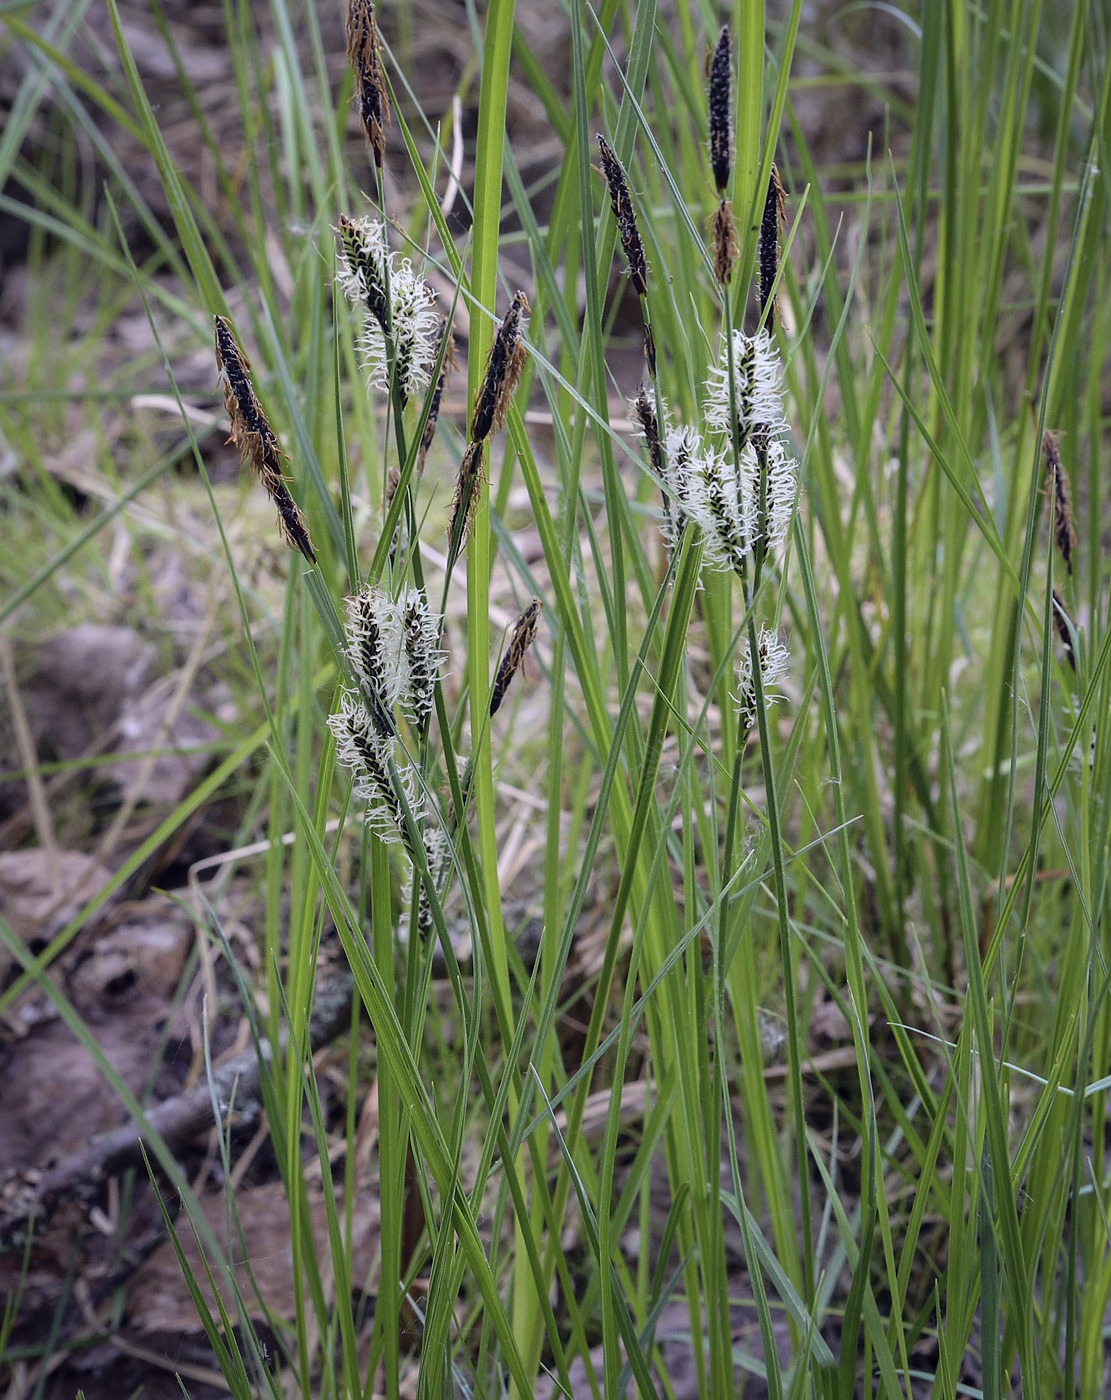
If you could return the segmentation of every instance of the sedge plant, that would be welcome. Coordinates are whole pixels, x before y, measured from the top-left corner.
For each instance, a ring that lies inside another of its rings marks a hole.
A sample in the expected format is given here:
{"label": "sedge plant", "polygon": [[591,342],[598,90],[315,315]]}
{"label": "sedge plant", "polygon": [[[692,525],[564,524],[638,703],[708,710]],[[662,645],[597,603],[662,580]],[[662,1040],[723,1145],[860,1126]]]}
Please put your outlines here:
{"label": "sedge plant", "polygon": [[[218,1364],[235,1395],[678,1395],[681,1364],[699,1396],[1102,1396],[1111,1265],[1106,1126],[1111,1010],[1106,910],[1111,773],[1105,552],[1111,87],[1106,16],[1098,5],[954,4],[903,16],[906,83],[854,68],[801,7],[570,3],[568,73],[554,80],[510,0],[468,14],[475,141],[464,167],[413,91],[421,48],[397,12],[352,0],[342,56],[314,6],[271,0],[263,62],[250,6],[226,7],[227,40],[245,141],[237,164],[192,102],[221,197],[218,213],[170,151],[115,0],[106,0],[122,62],[119,88],[83,72],[69,55],[86,7],[56,7],[41,28],[7,6],[0,19],[29,62],[0,147],[0,171],[23,184],[36,274],[100,270],[103,326],[137,295],[156,334],[144,372],[169,378],[183,425],[164,462],[105,475],[104,502],[87,520],[53,487],[35,440],[50,425],[40,337],[22,384],[3,388],[0,428],[36,475],[32,560],[0,609],[8,629],[62,612],[60,581],[82,578],[92,607],[104,529],[152,530],[134,505],[173,464],[190,459],[229,568],[228,662],[245,718],[206,776],[42,950],[3,933],[19,964],[0,1007],[37,982],[96,1055],[96,1040],[48,972],[116,890],[232,781],[249,791],[234,854],[194,912],[261,1046],[263,1110],[289,1214],[294,1313],[279,1318],[227,1262],[167,1151],[150,1153],[201,1238],[211,1286],[179,1255]],[[20,144],[48,87],[150,244],[143,255]],[[235,494],[207,481],[207,445],[166,328],[216,350],[212,379],[245,472]],[[314,998],[332,948],[356,987],[338,1109],[309,1053]],[[817,87],[836,103],[882,99],[883,143],[836,166],[816,148],[800,96]],[[529,87],[561,149],[550,173],[533,183],[508,131],[512,81]],[[261,891],[253,970],[240,966],[221,897],[240,866]],[[156,166],[169,218],[157,218],[103,136],[97,113],[123,126]],[[356,1270],[357,1213],[368,1181],[380,1207],[374,1262]],[[262,584],[242,552],[268,530],[281,551]],[[522,939],[513,880],[525,882],[539,935]],[[375,1106],[372,1166],[364,1153],[369,1085]],[[101,400],[81,405],[108,438]]]}

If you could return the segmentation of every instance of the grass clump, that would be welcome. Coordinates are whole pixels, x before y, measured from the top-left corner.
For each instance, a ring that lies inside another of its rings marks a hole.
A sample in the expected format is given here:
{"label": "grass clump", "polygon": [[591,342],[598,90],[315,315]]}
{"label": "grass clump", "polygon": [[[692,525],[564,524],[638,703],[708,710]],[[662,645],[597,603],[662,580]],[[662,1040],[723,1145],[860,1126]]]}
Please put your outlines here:
{"label": "grass clump", "polygon": [[[1040,7],[926,7],[898,78],[854,71],[796,3],[780,20],[745,4],[729,20],[688,6],[570,6],[566,89],[553,82],[511,0],[491,0],[459,98],[476,103],[475,146],[461,158],[410,88],[420,47],[363,0],[350,5],[343,73],[313,11],[274,5],[272,58],[258,64],[249,13],[229,12],[227,40],[247,142],[239,165],[211,142],[215,186],[236,203],[221,215],[169,150],[116,5],[109,0],[126,90],[78,75],[66,51],[81,22],[48,38],[5,11],[8,33],[67,96],[78,136],[109,112],[150,154],[169,215],[160,223],[114,167],[102,222],[2,144],[30,199],[36,264],[105,268],[104,315],[137,298],[153,331],[147,371],[164,375],[180,409],[172,499],[211,503],[239,616],[224,625],[239,714],[206,795],[238,783],[241,842],[226,859],[254,879],[261,914],[249,958],[229,935],[224,884],[193,904],[202,945],[271,1053],[259,1078],[271,1163],[288,1208],[293,1288],[287,1316],[250,1299],[166,1152],[158,1168],[182,1195],[217,1288],[180,1256],[219,1368],[236,1395],[642,1394],[715,1396],[1102,1395],[1111,1261],[1104,1141],[1111,1010],[1104,915],[1111,792],[1104,491],[1110,73],[1098,7],[1075,6],[1064,49]],[[18,636],[63,577],[95,577],[92,543],[144,487],[121,461],[109,501],[91,518],[41,478],[6,507],[57,543],[3,615]],[[258,564],[258,522],[245,529],[195,424],[199,386],[176,334],[206,345],[212,328],[233,443],[272,501],[289,551]],[[824,88],[830,101],[879,93],[886,105],[883,153],[821,151],[805,99]],[[355,986],[349,1044],[333,1095],[307,1051],[329,957]],[[543,108],[561,159],[532,185],[506,128],[512,74]],[[31,364],[0,405],[5,440],[27,442],[52,412]],[[4,1005],[48,971],[100,906],[92,899],[47,949],[25,953]],[[374,1259],[356,1268],[356,1204],[369,1189],[379,1212]],[[197,789],[165,819],[171,833],[206,799]],[[152,245],[119,239],[126,204]],[[449,376],[459,341],[467,388]],[[239,1142],[220,1138],[230,1179]]]}

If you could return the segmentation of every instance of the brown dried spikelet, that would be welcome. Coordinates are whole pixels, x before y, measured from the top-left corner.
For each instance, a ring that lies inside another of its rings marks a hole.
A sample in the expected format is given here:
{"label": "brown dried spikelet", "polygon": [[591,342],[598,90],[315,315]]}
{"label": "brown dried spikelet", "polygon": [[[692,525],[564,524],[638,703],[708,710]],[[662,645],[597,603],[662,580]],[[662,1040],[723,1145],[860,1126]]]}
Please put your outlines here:
{"label": "brown dried spikelet", "polygon": [[643,297],[647,294],[648,264],[636,217],[626,173],[614,150],[600,133],[598,139],[601,161],[601,172],[607,185],[620,240],[628,263],[632,285],[638,296]]}
{"label": "brown dried spikelet", "polygon": [[389,96],[381,60],[380,41],[371,0],[351,0],[347,22],[347,56],[355,75],[355,98],[359,108],[360,118],[379,169],[383,167],[385,151],[385,130],[391,123]]}
{"label": "brown dried spikelet", "polygon": [[480,497],[481,487],[485,479],[483,467],[484,442],[478,441],[469,444],[462,458],[451,508],[449,523],[449,541],[458,541],[459,547],[469,537]]}
{"label": "brown dried spikelet", "polygon": [[1070,575],[1073,570],[1073,557],[1079,544],[1071,506],[1071,496],[1067,474],[1062,464],[1058,435],[1047,430],[1043,436],[1043,452],[1046,460],[1047,482],[1047,492],[1052,513],[1052,526],[1054,542]]}
{"label": "brown dried spikelet", "polygon": [[718,195],[724,194],[730,180],[733,150],[733,135],[731,81],[731,38],[729,29],[727,25],[722,29],[710,62],[708,97],[710,150],[711,168]]}
{"label": "brown dried spikelet", "polygon": [[1066,605],[1060,593],[1055,588],[1052,595],[1053,605],[1052,609],[1054,626],[1064,647],[1066,655],[1072,669],[1076,671],[1076,660],[1072,637],[1075,629]]}
{"label": "brown dried spikelet", "polygon": [[727,286],[730,282],[737,255],[736,227],[732,206],[728,199],[723,197],[713,215],[712,226],[715,251],[715,275],[722,286]]}
{"label": "brown dried spikelet", "polygon": [[785,209],[785,193],[776,167],[773,163],[771,170],[760,229],[758,246],[759,282],[759,303],[761,316],[767,311],[765,325],[769,333],[773,332],[777,307],[772,294],[779,268],[780,253],[779,232]]}
{"label": "brown dried spikelet", "polygon": [[646,384],[641,383],[632,404],[633,417],[643,436],[648,449],[650,463],[657,478],[662,481],[665,475],[663,447],[655,404]]}
{"label": "brown dried spikelet", "polygon": [[282,468],[287,459],[253,389],[250,364],[241,348],[229,323],[224,317],[218,315],[214,317],[216,362],[231,426],[231,440],[239,450],[241,462],[255,473],[277,508],[281,533],[289,546],[298,550],[311,563],[315,564],[316,558],[306,522],[285,484]]}
{"label": "brown dried spikelet", "polygon": [[455,343],[451,328],[446,318],[441,322],[440,344],[443,348],[443,357],[441,369],[432,397],[424,430],[422,436],[416,466],[418,477],[423,473],[426,457],[435,434],[443,393],[449,373],[455,364]]}
{"label": "brown dried spikelet", "polygon": [[512,634],[495,677],[490,700],[489,713],[491,718],[501,706],[508,688],[513,678],[522,665],[526,654],[535,639],[543,602],[534,598],[515,621]]}
{"label": "brown dried spikelet", "polygon": [[488,357],[484,379],[476,399],[470,427],[471,443],[481,443],[503,426],[510,399],[518,384],[528,353],[522,336],[530,306],[523,291],[518,291],[495,334]]}

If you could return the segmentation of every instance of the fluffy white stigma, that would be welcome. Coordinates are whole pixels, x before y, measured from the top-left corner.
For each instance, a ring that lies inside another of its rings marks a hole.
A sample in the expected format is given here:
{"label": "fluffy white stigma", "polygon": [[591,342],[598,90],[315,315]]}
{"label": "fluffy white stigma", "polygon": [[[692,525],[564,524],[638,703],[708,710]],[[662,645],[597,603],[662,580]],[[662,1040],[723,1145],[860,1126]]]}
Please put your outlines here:
{"label": "fluffy white stigma", "polygon": [[377,315],[383,308],[387,260],[390,256],[386,229],[382,221],[365,216],[354,220],[342,219],[336,231],[340,238],[336,275],[343,293],[353,305]]}
{"label": "fluffy white stigma", "polygon": [[370,386],[389,394],[391,350],[396,361],[398,385],[403,401],[418,395],[429,386],[438,348],[439,322],[433,289],[413,271],[411,261],[389,250],[387,229],[381,221],[367,217],[355,220],[342,219],[339,226],[340,248],[337,258],[337,279],[346,297],[365,314],[364,330],[358,341],[361,362]]}
{"label": "fluffy white stigma", "polygon": [[443,619],[429,609],[425,594],[413,586],[403,591],[396,600],[377,588],[368,587],[347,600],[346,650],[353,668],[372,703],[371,712],[381,731],[389,736],[394,732],[393,709],[399,703],[415,726],[424,727],[433,709],[436,680],[440,677],[444,656],[439,644]]}
{"label": "fluffy white stigma", "polygon": [[[437,352],[440,318],[435,306],[435,294],[427,284],[414,273],[408,259],[398,260],[396,254],[390,254],[389,293],[391,339],[397,366],[397,379],[402,398],[406,401],[423,393],[429,386]],[[390,386],[390,358],[386,335],[376,319],[368,318],[358,343],[362,366],[370,386],[388,394]]]}
{"label": "fluffy white stigma", "polygon": [[704,414],[708,427],[732,436],[735,413],[738,439],[743,447],[758,429],[773,439],[785,432],[787,427],[783,411],[783,368],[777,349],[766,329],[751,338],[739,330],[732,333],[732,367],[730,363],[729,341],[723,342],[717,364],[711,369],[705,386],[706,394]]}
{"label": "fluffy white stigma", "polygon": [[[336,740],[338,761],[351,772],[356,797],[366,802],[366,823],[385,842],[406,842],[406,837],[402,805],[390,774],[390,761],[394,755],[397,740],[383,733],[360,694],[345,689],[341,694],[339,709],[328,718],[328,724]],[[412,769],[406,765],[397,770],[401,788],[414,819],[419,821],[421,813],[417,801],[416,784]]]}
{"label": "fluffy white stigma", "polygon": [[664,490],[664,522],[663,533],[668,549],[673,553],[678,546],[688,515],[688,501],[691,480],[697,463],[702,455],[702,445],[698,432],[689,426],[667,426],[661,457],[662,483]]}
{"label": "fluffy white stigma", "polygon": [[704,543],[704,564],[714,570],[740,570],[753,543],[756,524],[756,480],[753,476],[754,459],[743,453],[738,469],[729,452],[706,448],[692,428],[674,430],[668,439],[669,462],[673,444],[677,453],[690,453],[677,456],[676,475],[681,463],[684,474],[682,501],[685,512],[700,528]]}
{"label": "fluffy white stigma", "polygon": [[[403,693],[405,678],[402,641],[397,606],[384,592],[367,586],[358,594],[347,599],[346,651],[355,672],[367,690],[387,711],[391,711]],[[392,718],[382,727],[389,733],[392,729]]]}
{"label": "fluffy white stigma", "polygon": [[766,462],[767,470],[765,535],[768,546],[774,548],[784,543],[794,517],[798,493],[797,462],[789,456],[781,441],[772,440],[768,445]]}
{"label": "fluffy white stigma", "polygon": [[404,699],[407,715],[418,728],[424,728],[434,708],[435,684],[440,675],[445,654],[440,647],[442,617],[431,612],[425,594],[417,587],[410,587],[400,597],[397,604],[402,641],[406,681]]}
{"label": "fluffy white stigma", "polygon": [[[790,653],[774,630],[761,628],[758,638],[758,662],[765,709],[781,697],[773,691],[786,672]],[[751,727],[757,720],[757,694],[751,646],[747,637],[741,644],[736,668],[737,692],[735,698],[739,713]]]}

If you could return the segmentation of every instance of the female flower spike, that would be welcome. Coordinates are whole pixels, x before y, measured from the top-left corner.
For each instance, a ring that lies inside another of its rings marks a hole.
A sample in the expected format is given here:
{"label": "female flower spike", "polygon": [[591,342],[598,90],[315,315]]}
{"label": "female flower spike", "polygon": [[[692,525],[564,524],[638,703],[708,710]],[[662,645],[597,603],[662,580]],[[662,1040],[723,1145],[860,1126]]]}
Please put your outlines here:
{"label": "female flower spike", "polygon": [[[764,705],[767,709],[779,696],[772,691],[786,673],[789,654],[786,647],[780,640],[777,632],[763,628],[759,632],[757,648]],[[751,646],[747,638],[741,643],[736,674],[738,689],[735,697],[739,714],[751,728],[757,718],[757,696]]]}
{"label": "female flower spike", "polygon": [[370,385],[388,395],[390,388],[391,358],[395,364],[398,388],[403,402],[422,393],[429,386],[437,355],[440,320],[435,308],[435,292],[413,272],[411,262],[389,251],[385,224],[369,217],[353,220],[342,217],[337,228],[341,244],[337,262],[337,279],[346,297],[366,314],[365,328],[359,340],[360,357]]}
{"label": "female flower spike", "polygon": [[[371,712],[358,693],[346,690],[341,693],[340,708],[328,718],[328,724],[336,740],[338,761],[351,771],[355,795],[367,803],[366,823],[383,841],[408,843],[401,800],[391,778],[390,763],[397,741],[391,736],[381,732]],[[399,773],[401,791],[415,819],[419,820],[420,814],[412,769],[406,766]]]}
{"label": "female flower spike", "polygon": [[724,343],[717,363],[711,370],[706,385],[705,421],[710,428],[732,436],[735,420],[739,447],[745,447],[757,431],[773,439],[785,433],[787,426],[783,411],[783,367],[777,350],[766,329],[751,337],[737,330],[732,333],[732,366],[730,362],[730,343]]}
{"label": "female flower spike", "polygon": [[347,601],[346,652],[370,705],[372,716],[380,732],[392,736],[395,732],[393,709],[399,703],[415,725],[423,728],[433,710],[435,687],[444,657],[439,645],[443,617],[430,611],[424,592],[414,587],[407,588],[396,601],[378,589],[368,587]]}
{"label": "female flower spike", "polygon": [[704,542],[704,563],[711,569],[740,571],[755,539],[758,478],[754,454],[742,453],[739,464],[734,462],[730,453],[705,447],[692,427],[680,427],[669,430],[666,442],[668,484],[686,515],[699,526]]}
{"label": "female flower spike", "polygon": [[409,587],[399,600],[399,608],[406,681],[403,702],[407,713],[417,728],[423,730],[427,724],[434,708],[435,686],[444,657],[440,644],[442,618],[430,610],[425,594],[417,587]]}

